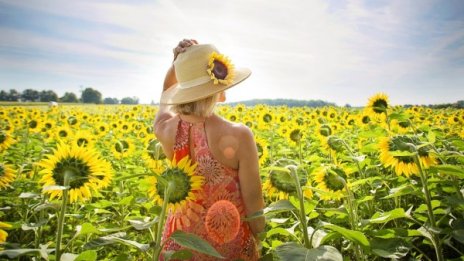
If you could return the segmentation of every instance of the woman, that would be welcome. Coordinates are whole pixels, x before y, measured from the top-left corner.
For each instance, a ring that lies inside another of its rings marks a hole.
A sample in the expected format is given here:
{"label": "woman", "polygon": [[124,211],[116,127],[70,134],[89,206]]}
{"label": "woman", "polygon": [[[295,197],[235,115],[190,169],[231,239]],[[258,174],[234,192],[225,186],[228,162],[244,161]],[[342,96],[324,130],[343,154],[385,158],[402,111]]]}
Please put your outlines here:
{"label": "woman", "polygon": [[[219,53],[213,45],[200,45],[194,40],[183,39],[174,50],[174,61],[165,78],[162,96],[154,127],[156,136],[160,142],[166,155],[170,159],[176,158],[178,160],[186,156],[190,157],[197,165],[195,173],[204,177],[204,183],[196,196],[196,202],[187,205],[181,210],[170,211],[163,235],[164,240],[177,229],[196,234],[209,242],[227,260],[257,260],[259,255],[257,247],[257,235],[264,230],[264,218],[258,218],[247,222],[242,219],[262,210],[264,205],[259,174],[257,150],[253,135],[249,128],[241,124],[231,123],[213,113],[215,103],[225,101],[225,90],[246,79],[252,73],[247,69],[235,69],[228,59]],[[220,235],[209,233],[210,216],[208,211],[216,202],[231,202],[241,218],[238,222],[237,232]],[[195,252],[193,260],[214,260],[214,258]],[[166,244],[164,250],[177,250],[181,247],[169,240]]]}

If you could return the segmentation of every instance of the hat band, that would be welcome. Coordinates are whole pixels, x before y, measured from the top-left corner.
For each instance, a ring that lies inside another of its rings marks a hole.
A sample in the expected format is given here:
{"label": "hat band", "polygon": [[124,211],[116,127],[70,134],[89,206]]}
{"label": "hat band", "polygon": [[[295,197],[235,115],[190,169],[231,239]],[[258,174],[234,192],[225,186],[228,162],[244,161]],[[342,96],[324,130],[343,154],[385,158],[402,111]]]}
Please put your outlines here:
{"label": "hat band", "polygon": [[199,85],[204,84],[212,80],[210,76],[203,76],[192,80],[180,83],[178,88],[181,89],[186,89],[194,87]]}

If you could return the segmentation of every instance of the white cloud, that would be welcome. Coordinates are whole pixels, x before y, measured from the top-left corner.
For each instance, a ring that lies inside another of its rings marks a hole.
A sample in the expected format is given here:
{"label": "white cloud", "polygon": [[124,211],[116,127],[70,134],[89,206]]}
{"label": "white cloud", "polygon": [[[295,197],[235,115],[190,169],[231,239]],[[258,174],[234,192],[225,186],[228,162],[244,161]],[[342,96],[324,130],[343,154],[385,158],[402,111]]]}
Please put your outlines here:
{"label": "white cloud", "polygon": [[[383,4],[356,0],[349,0],[345,6],[336,6],[333,10],[325,0],[291,1],[264,0],[252,1],[239,0],[223,2],[219,5],[216,1],[172,1],[164,0],[140,4],[113,2],[78,1],[66,3],[56,0],[14,1],[0,0],[2,2],[59,16],[65,16],[97,23],[92,31],[77,25],[55,24],[48,29],[68,34],[81,41],[74,41],[44,35],[0,27],[0,34],[9,36],[0,38],[0,46],[32,52],[40,52],[66,56],[76,55],[103,60],[103,65],[82,62],[26,59],[14,61],[0,58],[0,67],[12,66],[18,69],[36,70],[53,75],[58,72],[85,80],[97,88],[106,88],[101,92],[129,96],[139,96],[143,102],[158,100],[164,75],[172,59],[172,49],[178,41],[185,37],[198,39],[202,43],[213,43],[237,65],[250,67],[253,71],[253,76],[239,87],[231,89],[228,96],[232,101],[256,98],[278,98],[323,99],[341,104],[350,103],[356,105],[363,105],[369,96],[379,91],[386,91],[398,103],[408,102],[407,97],[402,96],[405,90],[411,92],[417,91],[413,85],[413,81],[447,68],[449,61],[464,56],[462,45],[451,51],[446,48],[463,40],[464,32],[455,21],[425,21],[423,17],[438,1],[388,1]],[[450,81],[459,77],[449,71]],[[446,30],[438,30],[445,25]],[[454,70],[462,70],[462,65]],[[420,38],[427,42],[420,43]]]}

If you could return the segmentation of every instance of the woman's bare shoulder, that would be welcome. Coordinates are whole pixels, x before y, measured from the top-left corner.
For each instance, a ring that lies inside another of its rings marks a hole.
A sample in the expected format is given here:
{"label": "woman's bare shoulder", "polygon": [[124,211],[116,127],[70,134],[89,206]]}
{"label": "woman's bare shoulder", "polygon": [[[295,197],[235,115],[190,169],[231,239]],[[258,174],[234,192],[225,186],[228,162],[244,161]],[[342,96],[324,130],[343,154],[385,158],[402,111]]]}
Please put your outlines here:
{"label": "woman's bare shoulder", "polygon": [[241,139],[245,138],[245,139],[249,140],[250,138],[253,139],[253,134],[250,128],[247,126],[241,123],[232,122],[225,119],[221,117],[217,117],[219,124],[224,131],[224,133],[235,136]]}

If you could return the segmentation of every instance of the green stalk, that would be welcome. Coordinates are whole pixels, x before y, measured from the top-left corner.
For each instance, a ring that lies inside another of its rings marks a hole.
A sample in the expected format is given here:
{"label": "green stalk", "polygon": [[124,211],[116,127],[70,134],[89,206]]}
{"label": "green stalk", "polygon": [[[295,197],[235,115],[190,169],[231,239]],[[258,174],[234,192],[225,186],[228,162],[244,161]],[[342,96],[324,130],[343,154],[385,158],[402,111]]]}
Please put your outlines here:
{"label": "green stalk", "polygon": [[304,244],[307,249],[311,248],[309,236],[307,229],[307,222],[304,205],[304,200],[302,191],[301,187],[295,166],[290,166],[289,169],[290,167],[291,174],[295,181],[297,194],[299,202],[300,207],[299,212],[299,216],[301,228],[304,236]]}
{"label": "green stalk", "polygon": [[[350,221],[351,229],[357,231],[358,217],[356,207],[354,201],[354,196],[345,181],[345,180],[341,179],[344,184],[345,188],[347,192],[346,202],[348,207],[348,216]],[[356,260],[364,260],[364,254],[362,250],[359,245],[356,244],[354,247],[355,248],[356,256]]]}
{"label": "green stalk", "polygon": [[169,182],[168,185],[165,190],[164,195],[163,203],[159,219],[157,230],[155,243],[156,243],[154,251],[153,259],[154,261],[158,261],[159,260],[159,256],[162,250],[161,237],[164,226],[164,224],[166,213],[168,203],[171,192],[173,190],[174,184],[171,182]]}
{"label": "green stalk", "polygon": [[[431,225],[433,229],[437,228],[436,221],[434,216],[433,209],[431,203],[431,196],[430,192],[428,188],[427,177],[424,172],[421,164],[417,150],[416,149],[416,154],[414,155],[414,159],[415,163],[418,167],[421,181],[422,183],[423,189],[425,196],[428,216]],[[439,237],[433,232],[431,233],[432,237],[432,242],[435,248],[436,256],[438,261],[443,261],[444,259],[442,248]]]}
{"label": "green stalk", "polygon": [[58,222],[57,226],[57,239],[55,251],[55,260],[60,260],[62,253],[61,253],[62,233],[63,235],[64,219],[67,205],[68,201],[68,195],[69,177],[70,173],[67,171],[65,171],[64,176],[64,184],[65,188],[62,192],[62,201],[60,213]]}

